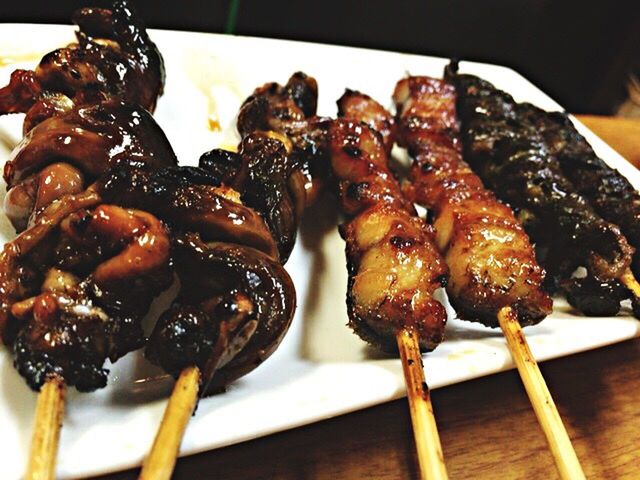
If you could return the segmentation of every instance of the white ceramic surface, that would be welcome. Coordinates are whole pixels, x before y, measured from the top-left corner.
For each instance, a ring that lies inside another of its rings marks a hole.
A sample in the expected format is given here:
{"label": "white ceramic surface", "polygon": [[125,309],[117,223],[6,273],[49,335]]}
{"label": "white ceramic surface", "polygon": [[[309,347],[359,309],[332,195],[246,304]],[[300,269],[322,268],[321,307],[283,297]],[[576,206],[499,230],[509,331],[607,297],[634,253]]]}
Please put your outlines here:
{"label": "white ceramic surface", "polygon": [[[332,220],[333,206],[326,202],[309,214],[302,227],[299,242],[287,266],[297,287],[299,306],[292,328],[276,353],[260,368],[233,384],[226,393],[202,400],[182,444],[182,455],[208,450],[342,414],[403,396],[404,386],[399,360],[383,357],[363,343],[345,326],[347,319],[345,303],[346,272],[342,242]],[[319,114],[336,115],[335,101],[346,87],[362,90],[388,105],[395,82],[407,73],[440,76],[447,60],[422,56],[275,40],[170,31],[150,31],[166,59],[167,85],[155,116],[167,134],[182,164],[195,164],[200,154],[214,147],[236,145],[237,139],[233,126],[240,102],[257,86],[268,81],[285,82],[291,73],[300,69],[316,77],[320,87]],[[58,473],[63,479],[102,473],[138,465],[153,439],[171,383],[136,353],[128,355],[112,368],[108,387],[92,394],[69,393],[60,447]],[[453,319],[447,326],[447,340],[424,360],[429,383],[432,389],[514,367],[500,332]],[[640,323],[630,316],[628,308],[616,318],[585,318],[572,315],[566,304],[558,300],[554,313],[540,325],[526,329],[535,357],[544,360],[625,340],[640,334]],[[36,397],[13,369],[8,351],[0,348],[0,461],[3,479],[19,478],[25,465]],[[19,25],[0,25],[0,83],[5,84],[11,71],[18,67],[32,68],[43,54],[73,39],[71,26]],[[480,75],[521,99],[550,110],[560,107],[514,70],[492,65],[462,62],[461,71]],[[609,147],[580,125],[599,155],[630,178],[636,187],[640,186],[640,174]],[[5,158],[20,138],[22,115],[0,117],[0,158]],[[4,242],[14,235],[3,215],[0,220],[0,237]],[[221,123],[223,132],[212,132],[209,128],[209,116]]]}

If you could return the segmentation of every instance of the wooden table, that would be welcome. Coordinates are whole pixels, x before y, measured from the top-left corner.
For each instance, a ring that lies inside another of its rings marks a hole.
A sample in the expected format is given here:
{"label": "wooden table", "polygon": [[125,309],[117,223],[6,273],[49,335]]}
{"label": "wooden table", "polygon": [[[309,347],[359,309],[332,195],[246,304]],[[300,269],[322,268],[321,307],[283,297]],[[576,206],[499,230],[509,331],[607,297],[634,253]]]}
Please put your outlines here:
{"label": "wooden table", "polygon": [[[191,480],[203,478],[234,479],[409,479],[416,478],[416,461],[406,400],[403,399],[333,419],[237,445],[181,459],[178,463],[174,478]],[[541,368],[567,427],[588,479],[640,479],[640,338],[604,348],[544,363]],[[516,372],[511,371],[436,390],[432,396],[450,479],[557,479],[555,465]],[[615,148],[640,165],[640,121],[621,121],[596,117],[584,117],[585,122]],[[133,470],[101,478],[112,480],[134,479],[137,472]]]}

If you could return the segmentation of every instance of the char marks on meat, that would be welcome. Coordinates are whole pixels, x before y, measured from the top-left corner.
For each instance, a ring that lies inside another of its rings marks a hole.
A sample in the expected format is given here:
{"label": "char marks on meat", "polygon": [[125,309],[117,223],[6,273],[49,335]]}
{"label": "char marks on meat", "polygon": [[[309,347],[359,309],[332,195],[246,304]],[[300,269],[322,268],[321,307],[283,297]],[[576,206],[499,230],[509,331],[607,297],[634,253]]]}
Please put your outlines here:
{"label": "char marks on meat", "polygon": [[435,245],[431,227],[416,215],[413,205],[403,197],[399,184],[388,167],[388,159],[382,137],[364,123],[341,118],[326,124],[327,138],[326,153],[336,182],[343,211],[353,218],[340,228],[345,241],[349,276],[347,299],[350,325],[359,336],[386,351],[394,351],[396,347],[396,333],[403,328],[413,329],[417,332],[423,349],[432,350],[443,340],[446,315],[443,305],[432,296],[445,282],[447,268]]}
{"label": "char marks on meat", "polygon": [[[636,250],[640,249],[640,195],[626,178],[599,158],[585,139],[576,129],[568,116],[561,112],[547,112],[529,104],[517,104],[517,116],[525,120],[541,133],[550,151],[558,160],[563,173],[571,182],[580,194],[587,198],[593,208],[605,219],[619,226],[628,241]],[[633,261],[633,271],[636,276],[640,276],[640,255],[636,254]]]}
{"label": "char marks on meat", "polygon": [[238,154],[217,149],[206,153],[200,158],[200,167],[207,171],[222,184],[240,192],[242,203],[259,213],[265,221],[278,245],[279,256],[281,263],[286,263],[295,244],[298,225],[306,204],[305,176],[298,157],[291,154],[286,138],[275,136],[268,132],[257,131],[244,136]]}
{"label": "char marks on meat", "polygon": [[172,247],[176,270],[181,286],[180,293],[170,309],[161,316],[151,336],[145,353],[148,358],[176,378],[186,366],[196,365],[201,369],[203,390],[216,391],[262,364],[279,345],[291,322],[295,309],[295,289],[289,276],[277,260],[253,248],[230,243],[204,243],[197,233],[177,234]]}
{"label": "char marks on meat", "polygon": [[[93,208],[76,210],[60,220],[51,218],[57,226],[28,249],[20,249],[19,255],[8,263],[3,262],[3,269],[12,264],[21,281],[20,298],[13,302],[8,313],[13,326],[6,331],[17,331],[14,345],[15,365],[31,387],[37,390],[53,374],[62,376],[67,384],[85,392],[105,386],[107,371],[102,367],[107,357],[113,361],[130,351],[140,347],[144,340],[140,323],[154,298],[172,282],[172,276],[169,266],[170,241],[166,227],[155,217],[145,212],[104,204]],[[7,255],[14,243],[9,243],[2,255]]]}
{"label": "char marks on meat", "polygon": [[[540,322],[551,310],[551,298],[540,289],[545,274],[537,263],[532,245],[510,208],[499,202],[491,191],[487,190],[462,158],[455,104],[455,89],[439,79],[412,76],[397,82],[394,95],[397,111],[397,135],[399,144],[407,148],[414,161],[410,170],[406,193],[416,202],[432,210],[435,216],[436,244],[445,257],[449,270],[447,289],[449,299],[461,318],[480,322],[496,328],[498,311],[505,306],[513,307],[523,325]],[[377,102],[361,94],[358,108],[345,109],[345,113],[353,118],[368,121],[360,112],[376,109]],[[356,104],[357,93],[350,93],[350,104]],[[379,104],[376,110],[384,109]]]}

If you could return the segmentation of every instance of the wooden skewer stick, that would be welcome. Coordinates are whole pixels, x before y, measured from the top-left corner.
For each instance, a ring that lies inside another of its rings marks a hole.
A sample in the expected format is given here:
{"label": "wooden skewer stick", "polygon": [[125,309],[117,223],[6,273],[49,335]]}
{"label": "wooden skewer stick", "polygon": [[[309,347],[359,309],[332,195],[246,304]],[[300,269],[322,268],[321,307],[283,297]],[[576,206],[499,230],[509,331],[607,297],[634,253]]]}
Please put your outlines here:
{"label": "wooden skewer stick", "polygon": [[194,366],[184,369],[177,380],[165,410],[163,418],[150,452],[144,461],[139,479],[147,480],[169,480],[174,469],[180,446],[187,425],[193,413],[197,403],[201,374],[198,367]]}
{"label": "wooden skewer stick", "polygon": [[55,478],[55,470],[58,446],[64,411],[64,404],[66,387],[61,377],[55,376],[48,380],[42,387],[38,395],[32,437],[30,456],[25,476],[25,480],[51,480]]}
{"label": "wooden skewer stick", "polygon": [[584,474],[567,432],[536,361],[532,354],[516,315],[510,307],[503,307],[498,314],[498,320],[506,338],[509,349],[516,365],[539,422],[546,437],[559,472],[562,479],[580,480],[585,478]]}
{"label": "wooden skewer stick", "polygon": [[433,480],[444,480],[448,478],[440,440],[436,424],[428,387],[426,383],[417,333],[406,328],[398,332],[396,337],[400,353],[407,388],[407,392],[420,470],[422,479]]}
{"label": "wooden skewer stick", "polygon": [[623,274],[621,278],[621,282],[630,290],[636,298],[640,298],[640,285],[629,268],[628,270]]}

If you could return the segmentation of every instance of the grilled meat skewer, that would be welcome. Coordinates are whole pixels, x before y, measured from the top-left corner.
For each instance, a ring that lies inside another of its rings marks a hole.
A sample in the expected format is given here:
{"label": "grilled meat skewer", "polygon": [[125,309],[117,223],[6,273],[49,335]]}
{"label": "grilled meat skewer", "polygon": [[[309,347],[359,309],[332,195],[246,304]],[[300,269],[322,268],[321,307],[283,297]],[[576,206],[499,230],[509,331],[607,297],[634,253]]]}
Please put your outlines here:
{"label": "grilled meat skewer", "polygon": [[[296,300],[293,283],[280,262],[286,261],[293,246],[298,219],[306,198],[305,183],[293,180],[299,172],[289,160],[290,148],[271,133],[258,132],[246,134],[238,154],[217,150],[204,154],[200,161],[203,168],[182,168],[158,173],[153,180],[142,180],[136,185],[128,185],[129,174],[118,175],[118,180],[104,184],[111,193],[134,202],[140,202],[170,221],[176,235],[173,251],[181,289],[171,308],[159,319],[149,341],[145,356],[177,379],[150,452],[143,463],[141,478],[168,478],[175,465],[175,460],[191,411],[197,404],[197,397],[222,389],[229,383],[260,365],[280,344],[293,318]],[[266,232],[258,238],[268,239],[261,252],[247,245],[247,229]],[[212,197],[225,197],[228,215],[211,215],[207,206]],[[242,203],[243,198],[254,204],[263,217],[249,215],[253,211]],[[203,209],[191,201],[202,196],[205,205]],[[240,223],[241,219],[253,219],[254,227]],[[217,231],[224,235],[224,243],[215,238]],[[209,242],[203,241],[202,232],[210,235]],[[207,228],[210,222],[217,228]]]}
{"label": "grilled meat skewer", "polygon": [[165,226],[151,214],[104,203],[96,191],[94,183],[113,166],[123,163],[154,169],[178,163],[168,141],[146,109],[153,109],[164,85],[163,59],[128,2],[117,0],[111,9],[83,8],[74,14],[77,42],[46,54],[34,71],[15,70],[8,85],[0,90],[0,114],[26,112],[23,128],[25,136],[5,165],[4,176],[8,186],[4,210],[21,235],[5,246],[0,263],[0,334],[5,342],[14,345],[15,365],[35,390],[52,375],[62,376],[67,384],[89,391],[105,385],[107,371],[102,368],[106,357],[113,360],[140,346],[144,340],[140,323],[154,297],[170,284],[172,276],[169,267],[169,237]]}
{"label": "grilled meat skewer", "polygon": [[[511,96],[476,76],[456,74],[453,68],[447,68],[446,79],[456,87],[458,114],[462,123],[462,137],[465,157],[486,185],[497,193],[500,198],[515,209],[527,232],[536,243],[537,257],[547,271],[547,287],[552,290],[561,287],[566,291],[568,300],[585,314],[600,315],[613,315],[620,309],[619,300],[629,295],[618,281],[631,264],[633,250],[617,226],[602,219],[564,175],[556,158],[552,155],[540,133],[532,126],[518,120],[516,103]],[[587,269],[587,278],[570,278],[579,266]],[[608,297],[604,291],[609,288],[617,294]]]}
{"label": "grilled meat skewer", "polygon": [[[151,172],[124,165],[114,169],[105,176],[97,189],[105,200],[118,199],[121,204],[150,212],[167,223],[171,231],[173,267],[180,282],[180,290],[170,309],[161,316],[152,334],[145,355],[175,377],[188,365],[197,365],[203,373],[201,394],[206,394],[208,384],[215,391],[261,364],[278,346],[291,322],[295,308],[295,291],[288,275],[278,261],[278,249],[271,232],[260,216],[241,203],[239,193],[221,184],[214,175],[199,167],[173,167]],[[216,368],[209,370],[207,364],[212,355],[224,356]],[[229,345],[226,351],[218,351],[213,348],[218,341]]]}
{"label": "grilled meat skewer", "polygon": [[364,339],[387,351],[395,350],[397,332],[404,328],[416,330],[423,348],[431,351],[443,340],[446,313],[442,304],[433,298],[434,291],[446,284],[447,268],[434,243],[433,230],[417,216],[413,207],[403,196],[398,183],[388,168],[385,148],[378,134],[364,124],[339,118],[328,125],[328,154],[333,174],[337,179],[343,211],[354,217],[341,227],[341,234],[345,240],[349,277],[347,300],[350,327]]}
{"label": "grilled meat skewer", "polygon": [[[410,182],[405,190],[414,201],[433,210],[436,242],[449,267],[447,290],[451,303],[463,319],[478,321],[493,327],[498,327],[497,313],[505,306],[510,306],[524,325],[540,322],[551,310],[551,299],[541,289],[544,273],[535,260],[534,250],[522,228],[509,208],[498,201],[462,159],[455,109],[455,93],[452,87],[439,80],[426,77],[409,77],[398,82],[394,94],[397,111],[396,123],[398,143],[407,148],[414,161],[409,174]],[[338,102],[343,115],[355,120],[368,121],[368,111],[386,112],[384,108],[368,96],[348,90]],[[386,125],[392,122],[389,112]]]}

